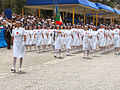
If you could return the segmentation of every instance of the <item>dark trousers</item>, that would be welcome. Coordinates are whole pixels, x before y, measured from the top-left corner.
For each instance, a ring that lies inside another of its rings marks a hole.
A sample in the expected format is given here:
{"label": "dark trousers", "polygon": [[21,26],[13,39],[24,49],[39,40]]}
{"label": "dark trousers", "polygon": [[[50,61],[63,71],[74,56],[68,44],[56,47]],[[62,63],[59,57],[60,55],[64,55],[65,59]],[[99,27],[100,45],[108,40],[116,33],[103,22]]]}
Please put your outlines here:
{"label": "dark trousers", "polygon": [[7,49],[11,49],[11,40],[7,40]]}

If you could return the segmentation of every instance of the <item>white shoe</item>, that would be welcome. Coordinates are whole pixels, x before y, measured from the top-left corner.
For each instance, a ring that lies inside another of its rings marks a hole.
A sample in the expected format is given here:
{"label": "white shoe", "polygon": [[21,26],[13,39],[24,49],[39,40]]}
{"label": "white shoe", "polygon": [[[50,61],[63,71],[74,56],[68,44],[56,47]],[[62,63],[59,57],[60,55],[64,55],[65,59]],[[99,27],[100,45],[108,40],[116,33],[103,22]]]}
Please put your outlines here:
{"label": "white shoe", "polygon": [[85,58],[85,55],[83,55],[83,58]]}
{"label": "white shoe", "polygon": [[90,57],[86,56],[85,58],[88,59]]}
{"label": "white shoe", "polygon": [[100,54],[103,54],[103,52],[100,52]]}
{"label": "white shoe", "polygon": [[95,57],[95,54],[93,54],[93,57]]}
{"label": "white shoe", "polygon": [[119,52],[116,52],[116,55],[119,55]]}
{"label": "white shoe", "polygon": [[58,59],[59,58],[62,56],[58,55]]}
{"label": "white shoe", "polygon": [[16,70],[13,66],[13,68],[11,68],[11,71],[16,72]]}
{"label": "white shoe", "polygon": [[19,72],[23,71],[21,70],[23,69],[19,68]]}
{"label": "white shoe", "polygon": [[70,56],[70,53],[67,53],[66,56]]}
{"label": "white shoe", "polygon": [[55,55],[54,53],[54,57],[57,57],[56,53]]}
{"label": "white shoe", "polygon": [[37,51],[37,53],[40,53],[40,51]]}

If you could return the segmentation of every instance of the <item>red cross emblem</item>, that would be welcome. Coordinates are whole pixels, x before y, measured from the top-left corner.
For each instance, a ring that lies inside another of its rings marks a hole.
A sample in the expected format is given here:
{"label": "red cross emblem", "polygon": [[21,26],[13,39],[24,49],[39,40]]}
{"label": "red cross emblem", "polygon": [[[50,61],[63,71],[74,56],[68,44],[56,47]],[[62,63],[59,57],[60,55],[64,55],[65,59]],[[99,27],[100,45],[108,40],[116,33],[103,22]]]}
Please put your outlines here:
{"label": "red cross emblem", "polygon": [[39,32],[39,31],[38,30],[38,32]]}
{"label": "red cross emblem", "polygon": [[87,34],[89,33],[84,33]]}
{"label": "red cross emblem", "polygon": [[19,32],[15,33],[18,34],[19,34]]}
{"label": "red cross emblem", "polygon": [[117,30],[116,31],[117,33]]}
{"label": "red cross emblem", "polygon": [[101,31],[100,31],[101,33],[103,32]]}

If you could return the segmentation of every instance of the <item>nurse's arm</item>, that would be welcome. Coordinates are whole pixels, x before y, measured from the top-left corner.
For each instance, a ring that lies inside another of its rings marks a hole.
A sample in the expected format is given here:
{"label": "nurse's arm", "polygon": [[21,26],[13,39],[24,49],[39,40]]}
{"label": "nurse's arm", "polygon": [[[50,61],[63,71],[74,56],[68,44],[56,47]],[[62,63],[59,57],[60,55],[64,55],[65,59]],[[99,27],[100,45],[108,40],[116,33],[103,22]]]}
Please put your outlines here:
{"label": "nurse's arm", "polygon": [[26,42],[26,35],[24,35],[24,42]]}
{"label": "nurse's arm", "polygon": [[12,37],[12,44],[13,46],[14,37]]}

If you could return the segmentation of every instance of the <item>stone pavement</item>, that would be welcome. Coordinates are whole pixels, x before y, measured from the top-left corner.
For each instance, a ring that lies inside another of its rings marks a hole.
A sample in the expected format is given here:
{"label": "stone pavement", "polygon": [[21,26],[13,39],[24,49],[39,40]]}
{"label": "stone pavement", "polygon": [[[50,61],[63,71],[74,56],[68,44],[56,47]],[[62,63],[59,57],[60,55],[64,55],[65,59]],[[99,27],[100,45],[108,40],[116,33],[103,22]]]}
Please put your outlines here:
{"label": "stone pavement", "polygon": [[65,53],[61,54],[63,55],[63,58],[59,59],[57,59],[53,57],[53,53],[51,51],[49,52],[41,53],[39,54],[35,52],[27,52],[25,58],[23,70],[23,72],[12,73],[11,74],[10,69],[12,65],[12,50],[9,51],[3,48],[1,49],[0,50],[0,90],[120,90],[120,55],[114,55],[113,51],[104,55],[97,54],[97,56],[93,58],[94,57],[90,56],[90,59],[83,59],[81,53],[77,54],[71,54],[73,55],[68,57],[64,55],[66,54]]}

